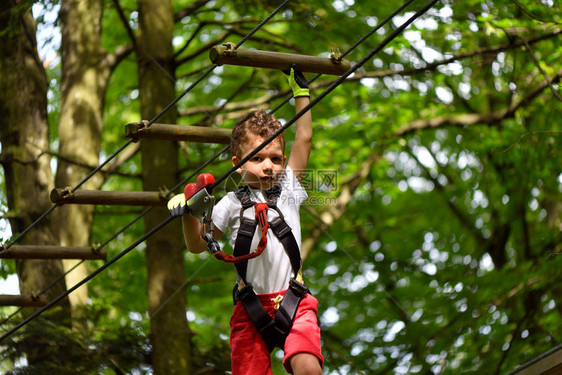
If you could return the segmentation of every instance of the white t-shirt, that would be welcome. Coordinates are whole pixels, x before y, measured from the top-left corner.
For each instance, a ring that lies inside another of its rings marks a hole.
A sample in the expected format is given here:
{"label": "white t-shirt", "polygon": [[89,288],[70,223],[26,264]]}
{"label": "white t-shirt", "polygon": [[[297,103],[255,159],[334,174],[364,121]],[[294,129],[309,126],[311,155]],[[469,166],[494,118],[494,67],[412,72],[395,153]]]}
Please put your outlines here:
{"label": "white t-shirt", "polygon": [[[268,229],[267,236],[267,246],[261,255],[248,261],[246,281],[252,284],[256,294],[275,293],[287,289],[289,280],[292,276],[292,266],[284,248],[272,231]],[[300,249],[301,245],[301,233],[299,209],[301,205],[308,196],[292,170],[287,166],[284,174],[279,178],[282,189],[277,206],[283,214],[285,221],[290,227]],[[230,192],[214,206],[212,217],[213,224],[223,233],[229,228],[232,232],[230,243],[233,248],[240,224],[240,216],[241,204],[234,192]],[[253,201],[257,203],[266,203],[265,194],[261,189],[250,189],[250,194]],[[254,234],[250,251],[255,251],[262,235],[258,225]],[[251,207],[244,211],[244,216],[251,219],[255,219],[255,209]],[[274,209],[268,209],[268,221],[270,222],[279,215]]]}

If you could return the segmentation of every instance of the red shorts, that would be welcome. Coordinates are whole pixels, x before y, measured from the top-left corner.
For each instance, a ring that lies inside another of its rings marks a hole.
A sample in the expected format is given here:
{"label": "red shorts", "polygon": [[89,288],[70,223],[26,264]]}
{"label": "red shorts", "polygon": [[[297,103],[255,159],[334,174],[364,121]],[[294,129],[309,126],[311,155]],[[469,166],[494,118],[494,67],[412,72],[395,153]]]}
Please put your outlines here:
{"label": "red shorts", "polygon": [[[259,334],[241,302],[238,301],[234,308],[233,314],[230,321],[231,330],[230,339],[232,370],[232,375],[272,375],[270,354],[265,343]],[[318,300],[311,295],[307,293],[299,304],[292,327],[286,339],[284,351],[283,365],[288,373],[293,374],[289,361],[294,354],[307,353],[316,356],[322,366],[324,360],[321,353],[320,338],[320,329],[317,322]],[[285,291],[277,293],[258,295],[266,311],[274,318],[275,312],[273,299],[279,295],[284,295]]]}

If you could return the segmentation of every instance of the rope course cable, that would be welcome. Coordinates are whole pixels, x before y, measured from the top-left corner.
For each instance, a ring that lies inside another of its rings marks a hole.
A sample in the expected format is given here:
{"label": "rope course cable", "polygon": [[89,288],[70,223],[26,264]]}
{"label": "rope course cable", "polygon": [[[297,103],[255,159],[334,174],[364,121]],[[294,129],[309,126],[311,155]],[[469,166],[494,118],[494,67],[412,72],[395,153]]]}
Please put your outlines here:
{"label": "rope course cable", "polygon": [[[186,95],[219,66],[214,63],[194,82],[190,85],[179,95],[165,107],[148,122],[147,127],[153,124]],[[122,146],[94,169],[75,186],[71,189],[71,193],[76,191],[94,175],[112,160],[129,145],[135,141],[131,138]],[[290,0],[284,0],[281,4],[257,25],[236,44],[236,49],[244,43],[260,29],[284,7]],[[37,219],[20,233],[8,244],[3,248],[6,250],[8,249],[21,239],[24,235],[41,221],[55,209],[58,205],[53,205],[48,209]]]}
{"label": "rope course cable", "polygon": [[[149,126],[159,119],[164,113],[177,103],[219,65],[214,64],[191,85],[163,109],[153,118],[149,122],[147,126]],[[273,17],[287,4],[289,0],[285,0],[272,12],[237,43],[236,48],[240,46],[245,42]],[[71,191],[73,192],[80,188],[81,186],[125,148],[133,142],[130,140],[104,161],[104,163],[96,168],[77,185]],[[204,168],[227,150],[230,146],[226,146],[202,165],[191,175],[179,183],[169,192],[167,196],[192,178]],[[57,205],[53,205],[4,248],[9,248],[45,217],[56,209]],[[117,232],[104,243],[97,248],[98,251],[104,247],[133,224],[152,210],[152,206],[146,209],[136,218],[119,231]],[[61,275],[36,295],[40,296],[85,261],[81,261]],[[5,323],[22,310],[22,307],[1,322],[1,325]]]}
{"label": "rope course cable", "polygon": [[[391,20],[399,13],[416,0],[409,0],[401,6],[386,18],[378,24],[369,32],[360,38],[354,45],[349,48],[336,59],[340,62],[346,56],[354,50],[361,44],[387,23]],[[272,113],[276,112],[281,107],[292,99],[292,96],[289,96],[274,109],[273,108]],[[318,74],[309,80],[309,84],[317,80],[323,74]]]}
{"label": "rope course cable", "polygon": [[[362,66],[396,37],[407,27],[435,4],[439,0],[430,0],[426,5],[419,10],[358,62],[336,80],[324,91],[270,137],[264,141],[237,164],[216,180],[214,184],[209,187],[211,191],[224,181],[241,166],[270,143],[301,117],[305,113],[317,104],[345,80],[349,76]],[[140,244],[171,222],[174,218],[170,216],[150,230],[128,247],[85,278],[38,310],[0,337],[0,343],[8,337],[50,308],[84,284],[88,282]],[[287,0],[273,12],[278,12],[282,6],[288,2]],[[203,78],[210,74],[209,70],[203,74]],[[153,123],[160,116],[158,116],[150,122]],[[242,44],[238,42],[237,47]],[[182,97],[187,93],[184,91]],[[172,103],[177,103],[178,99]],[[189,89],[195,86],[191,85]],[[170,106],[163,110],[167,110]]]}
{"label": "rope course cable", "polygon": [[[166,195],[166,198],[177,189],[185,184],[206,167],[217,159],[221,155],[229,149],[229,146],[225,146],[221,150],[200,166],[187,177],[185,178],[170,190]],[[106,246],[135,223],[151,211],[155,207],[151,206],[142,211],[139,215],[115,233],[108,239],[97,247],[96,247],[95,251],[99,251]],[[34,296],[39,297],[48,291],[52,287],[62,280],[86,260],[82,260],[74,265],[74,266],[59,276]],[[21,311],[24,307],[21,307],[0,322],[0,326],[7,322]]]}
{"label": "rope course cable", "polygon": [[361,44],[387,23],[391,20],[399,13],[407,7],[416,0],[409,0],[406,2],[384,20],[374,27],[370,32],[366,34],[362,37],[353,45],[347,50],[336,59],[340,61],[345,57]]}
{"label": "rope course cable", "polygon": [[[371,36],[378,30],[391,20],[399,13],[409,5],[417,0],[408,0],[408,1],[386,18],[373,28],[370,32],[366,34],[362,37],[351,47],[342,54],[341,58],[353,51],[356,48],[363,42]],[[187,280],[181,285],[155,310],[154,315],[164,307],[179,291],[187,286],[189,280]],[[292,99],[293,95],[291,94],[286,98],[278,105],[268,112],[269,114],[273,114],[276,112]],[[322,74],[318,74],[308,82],[311,83],[317,79],[322,76]],[[218,111],[226,105],[226,102],[217,110]],[[191,275],[190,279],[194,276],[196,275]],[[229,146],[225,147],[229,149]],[[200,271],[198,269],[196,272]]]}
{"label": "rope course cable", "polygon": [[15,332],[52,307],[77,289],[81,286],[88,282],[96,276],[114,263],[140,244],[164,227],[174,219],[171,215],[169,217],[149,231],[124,250],[86,277],[72,287],[61,294],[11,329],[6,333],[0,337],[0,342],[1,342]]}
{"label": "rope course cable", "polygon": [[[201,76],[149,121],[148,126],[152,125],[165,113],[176,104],[205,78],[219,65],[213,64],[210,68],[205,71]],[[75,186],[70,191],[75,192],[96,173],[106,165],[128,146],[134,141],[132,139],[128,141],[93,170]],[[278,13],[290,0],[284,0],[281,4],[257,25],[237,43],[236,48],[240,47],[244,43]],[[30,230],[48,215],[55,210],[58,205],[53,205],[48,209],[30,225],[21,232],[17,237],[3,248],[8,249],[18,241]],[[226,146],[217,153],[190,175],[171,189],[167,196],[188,181],[226,151],[230,146]],[[125,226],[97,248],[96,250],[100,250],[137,221],[151,211],[153,207],[149,207],[142,212],[139,216]],[[82,260],[57,278],[39,292],[37,297],[43,294],[85,261]],[[87,276],[86,278],[72,288],[61,298],[58,297],[45,306],[45,310],[41,311],[37,311],[37,316],[46,310],[76,289],[77,287],[90,280]],[[22,307],[2,321],[2,325],[22,310]],[[98,270],[103,271],[108,263],[101,267],[89,276],[95,275]],[[10,332],[0,338],[0,343],[5,337],[9,336]],[[111,260],[111,264],[119,258],[116,257]],[[124,256],[120,253],[118,257]]]}
{"label": "rope course cable", "polygon": [[211,191],[217,186],[224,181],[233,173],[265,147],[275,139],[289,127],[297,121],[298,119],[322,100],[348,77],[361,67],[377,53],[381,50],[391,41],[420,16],[433,6],[438,0],[430,0],[423,8],[418,11],[394,31],[377,46],[373,49],[357,63],[332,83],[329,87],[313,100],[291,119],[257,147],[242,159],[222,176],[217,179],[214,184],[209,187]]}

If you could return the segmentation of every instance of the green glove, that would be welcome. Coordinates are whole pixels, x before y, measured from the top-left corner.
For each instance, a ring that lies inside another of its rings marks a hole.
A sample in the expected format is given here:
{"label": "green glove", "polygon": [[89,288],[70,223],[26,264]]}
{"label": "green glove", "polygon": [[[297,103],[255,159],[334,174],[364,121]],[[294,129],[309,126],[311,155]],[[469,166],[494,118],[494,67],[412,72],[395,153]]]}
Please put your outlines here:
{"label": "green glove", "polygon": [[283,70],[283,72],[287,77],[290,86],[293,92],[293,98],[300,97],[304,97],[302,96],[310,97],[309,88],[308,83],[302,72],[297,69],[294,63],[289,70],[291,71]]}

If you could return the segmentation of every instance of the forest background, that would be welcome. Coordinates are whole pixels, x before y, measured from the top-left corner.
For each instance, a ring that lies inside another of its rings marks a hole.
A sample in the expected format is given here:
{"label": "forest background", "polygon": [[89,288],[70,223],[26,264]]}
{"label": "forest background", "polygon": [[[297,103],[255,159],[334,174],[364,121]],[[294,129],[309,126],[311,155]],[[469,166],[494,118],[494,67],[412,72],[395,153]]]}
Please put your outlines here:
{"label": "forest background", "polygon": [[[562,10],[554,0],[440,1],[313,109],[314,137],[309,177],[309,201],[302,207],[304,278],[319,301],[326,374],[412,374],[505,373],[560,344],[562,328],[561,238],[562,220],[562,158],[558,149],[562,127],[560,86]],[[236,43],[280,4],[274,1],[172,0],[5,0],[0,3],[0,179],[1,241],[7,244],[50,207],[49,194],[54,187],[76,186],[88,173],[126,143],[124,125],[152,118],[209,68],[208,48],[230,41]],[[3,373],[85,373],[226,374],[229,369],[228,331],[234,273],[230,266],[213,260],[208,254],[188,255],[182,240],[179,220],[174,221],[57,305],[0,343]],[[344,52],[401,4],[354,0],[319,1],[291,1],[242,47],[328,57],[331,50]],[[248,109],[274,109],[291,95],[282,72],[268,69],[219,66],[157,121],[161,123],[228,128]],[[155,208],[125,230],[119,231],[143,211],[142,207],[67,205],[58,207],[18,241],[17,245],[97,246],[105,241],[109,260],[168,216],[164,207]],[[159,191],[172,188],[219,151],[223,145],[147,140],[129,144],[81,189]],[[50,301],[102,265],[104,261],[0,260],[0,279],[18,279],[21,294],[38,294]],[[356,63],[425,3],[417,1],[345,56]],[[2,335],[36,310],[0,307]],[[203,170],[220,176],[231,167],[228,151]],[[311,84],[312,97],[318,96],[336,77],[323,75]],[[292,102],[274,113],[285,123],[295,114]],[[214,192],[220,197],[237,183],[235,178]],[[281,373],[279,350],[273,356],[275,373]],[[46,287],[67,270],[65,281]],[[294,127],[285,132],[290,146]]]}

